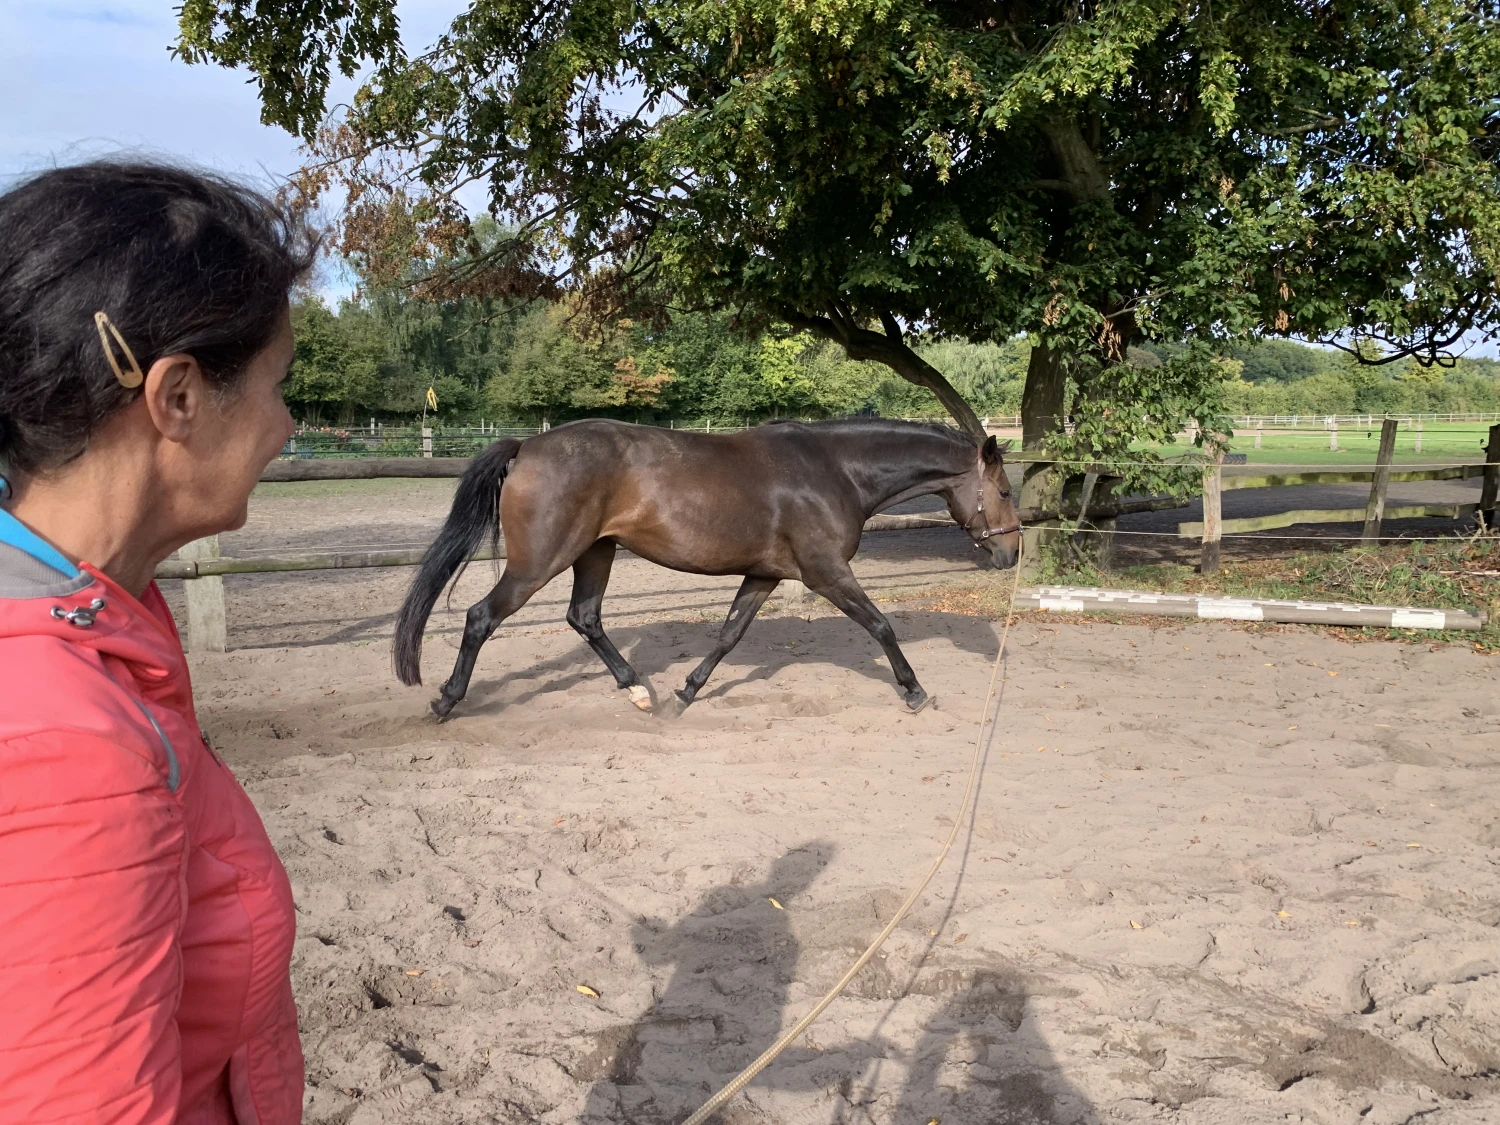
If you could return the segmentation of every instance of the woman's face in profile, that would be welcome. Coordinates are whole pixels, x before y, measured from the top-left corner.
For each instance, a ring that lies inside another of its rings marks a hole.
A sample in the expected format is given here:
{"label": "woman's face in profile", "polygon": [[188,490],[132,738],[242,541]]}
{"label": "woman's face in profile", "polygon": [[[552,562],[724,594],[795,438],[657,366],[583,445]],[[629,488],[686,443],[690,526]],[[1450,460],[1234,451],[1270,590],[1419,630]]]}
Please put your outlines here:
{"label": "woman's face in profile", "polygon": [[294,431],[294,423],[281,393],[295,352],[289,311],[269,344],[251,360],[237,386],[217,409],[209,412],[209,424],[194,436],[203,460],[212,463],[206,479],[198,482],[195,490],[204,509],[199,514],[203,524],[213,523],[221,530],[232,530],[243,526],[248,516],[248,499],[266,465],[276,457]]}

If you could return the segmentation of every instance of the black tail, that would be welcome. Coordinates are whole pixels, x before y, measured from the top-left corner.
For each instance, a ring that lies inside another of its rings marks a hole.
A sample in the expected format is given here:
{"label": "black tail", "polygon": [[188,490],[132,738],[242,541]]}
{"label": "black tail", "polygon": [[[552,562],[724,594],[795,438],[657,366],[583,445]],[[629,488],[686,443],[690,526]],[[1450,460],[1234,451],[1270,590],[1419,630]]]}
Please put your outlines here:
{"label": "black tail", "polygon": [[406,685],[421,684],[420,659],[424,627],[444,586],[477,550],[488,533],[497,550],[500,530],[498,512],[499,491],[511,462],[521,447],[520,440],[508,438],[497,441],[477,456],[460,479],[448,517],[435,542],[428,548],[397,617],[394,639],[394,659],[397,678]]}

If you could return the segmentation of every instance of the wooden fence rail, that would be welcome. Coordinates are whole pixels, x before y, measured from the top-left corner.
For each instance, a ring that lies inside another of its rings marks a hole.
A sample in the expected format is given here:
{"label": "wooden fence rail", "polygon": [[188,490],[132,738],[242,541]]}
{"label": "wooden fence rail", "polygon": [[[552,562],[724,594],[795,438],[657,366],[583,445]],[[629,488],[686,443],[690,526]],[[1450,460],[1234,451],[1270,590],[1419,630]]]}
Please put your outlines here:
{"label": "wooden fence rail", "polygon": [[[1394,472],[1391,467],[1396,422],[1383,424],[1379,463],[1374,470],[1331,470],[1253,475],[1224,476],[1218,460],[1205,471],[1204,522],[1178,524],[1178,536],[1203,539],[1202,568],[1207,574],[1217,567],[1220,537],[1306,523],[1364,521],[1366,539],[1378,538],[1381,519],[1439,516],[1458,518],[1477,510],[1487,526],[1494,527],[1496,501],[1500,491],[1500,423],[1490,428],[1486,463]],[[227,617],[223,586],[224,575],[353,569],[418,565],[425,549],[317,552],[284,556],[222,557],[217,536],[190,544],[156,568],[157,579],[184,579],[187,598],[189,647],[195,651],[226,651]],[[457,478],[466,470],[472,458],[421,456],[411,457],[279,460],[271,463],[259,478],[266,483],[393,478]],[[1234,489],[1372,482],[1371,498],[1365,509],[1303,510],[1238,520],[1222,521],[1220,503],[1222,492]],[[1019,514],[1027,524],[1078,518],[1082,501],[1091,520],[1184,507],[1190,502],[1173,497],[1121,498],[1102,488],[1103,498],[1096,503],[1079,494],[1061,510],[1022,509]],[[1479,475],[1485,479],[1479,504],[1383,507],[1388,483],[1468,479]],[[879,532],[955,525],[947,514],[879,514],[866,521],[864,532]],[[503,541],[497,554],[485,547],[473,556],[476,562],[505,557]],[[1023,463],[1047,459],[1022,455]]]}
{"label": "wooden fence rail", "polygon": [[[1378,542],[1384,519],[1439,517],[1457,519],[1476,512],[1483,526],[1494,528],[1496,497],[1500,490],[1500,423],[1490,427],[1485,463],[1449,466],[1433,469],[1394,471],[1392,467],[1398,422],[1390,418],[1383,423],[1377,463],[1373,470],[1344,470],[1224,477],[1218,464],[1205,471],[1203,498],[1204,520],[1178,524],[1179,537],[1203,539],[1202,573],[1210,573],[1217,565],[1217,544],[1222,534],[1244,534],[1302,524],[1363,522],[1361,541]],[[1372,486],[1364,509],[1297,510],[1228,521],[1221,520],[1220,496],[1223,490],[1342,483],[1363,483],[1368,480]],[[1481,500],[1476,504],[1430,504],[1386,508],[1388,485],[1394,482],[1458,480],[1483,477]]]}

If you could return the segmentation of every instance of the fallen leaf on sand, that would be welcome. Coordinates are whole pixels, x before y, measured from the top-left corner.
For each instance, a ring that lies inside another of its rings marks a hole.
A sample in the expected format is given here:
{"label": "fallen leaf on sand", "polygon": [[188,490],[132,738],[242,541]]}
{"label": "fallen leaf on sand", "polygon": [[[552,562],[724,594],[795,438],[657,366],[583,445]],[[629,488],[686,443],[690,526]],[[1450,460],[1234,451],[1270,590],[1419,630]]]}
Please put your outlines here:
{"label": "fallen leaf on sand", "polygon": [[1337,671],[1329,670],[1327,674],[1331,677],[1335,677],[1339,674]]}
{"label": "fallen leaf on sand", "polygon": [[1139,923],[1133,920],[1129,920],[1129,924],[1132,929],[1139,930],[1143,928],[1142,924]]}
{"label": "fallen leaf on sand", "polygon": [[1379,847],[1378,841],[1368,840],[1364,842],[1364,846],[1375,847]]}
{"label": "fallen leaf on sand", "polygon": [[1421,843],[1410,842],[1406,844],[1406,848],[1418,849],[1422,847]]}
{"label": "fallen leaf on sand", "polygon": [[1285,918],[1290,916],[1289,912],[1283,910],[1279,910],[1275,912],[1277,917]]}
{"label": "fallen leaf on sand", "polygon": [[768,902],[775,908],[779,910],[784,910],[784,908],[780,902],[774,897],[768,897]]}
{"label": "fallen leaf on sand", "polygon": [[1272,663],[1266,663],[1262,666],[1269,667],[1274,667],[1276,666]]}
{"label": "fallen leaf on sand", "polygon": [[1290,730],[1294,730],[1298,729],[1298,725],[1291,725],[1286,729]]}
{"label": "fallen leaf on sand", "polygon": [[1036,752],[1040,753],[1045,751],[1045,746],[1039,746]]}
{"label": "fallen leaf on sand", "polygon": [[599,998],[600,994],[595,990],[587,985],[580,984],[576,986],[576,991],[586,996],[593,998]]}
{"label": "fallen leaf on sand", "polygon": [[967,937],[967,933],[958,935],[955,939],[954,944],[962,943]]}
{"label": "fallen leaf on sand", "polygon": [[940,1119],[935,1117],[929,1120],[925,1125],[940,1125]]}
{"label": "fallen leaf on sand", "polygon": [[566,817],[560,817],[553,821],[553,826],[559,825],[565,822]]}
{"label": "fallen leaf on sand", "polygon": [[413,977],[419,977],[426,971],[422,969],[411,969],[405,971],[405,975]]}
{"label": "fallen leaf on sand", "polygon": [[1356,920],[1346,920],[1345,925],[1351,927],[1357,927],[1361,924]]}
{"label": "fallen leaf on sand", "polygon": [[924,782],[930,782],[934,780],[934,775],[927,775],[920,779]]}
{"label": "fallen leaf on sand", "polygon": [[936,936],[937,932],[936,930],[929,930],[929,936]]}

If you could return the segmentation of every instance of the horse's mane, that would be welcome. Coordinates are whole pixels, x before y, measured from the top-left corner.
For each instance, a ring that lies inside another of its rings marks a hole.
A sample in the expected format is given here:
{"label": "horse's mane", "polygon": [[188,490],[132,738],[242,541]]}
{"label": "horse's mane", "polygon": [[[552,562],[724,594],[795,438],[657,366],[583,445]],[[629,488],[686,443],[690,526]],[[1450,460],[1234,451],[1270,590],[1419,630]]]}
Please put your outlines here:
{"label": "horse's mane", "polygon": [[895,433],[919,431],[959,439],[969,444],[976,444],[972,436],[962,429],[939,422],[911,421],[866,415],[852,415],[843,417],[804,422],[793,419],[770,419],[760,425],[781,425],[794,424],[817,430],[836,432],[883,430]]}

